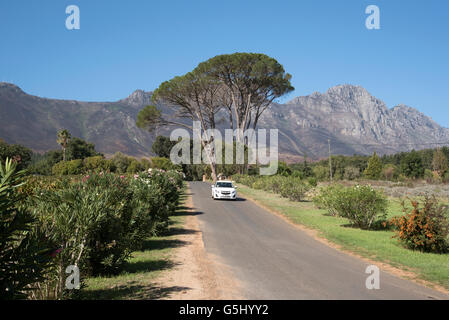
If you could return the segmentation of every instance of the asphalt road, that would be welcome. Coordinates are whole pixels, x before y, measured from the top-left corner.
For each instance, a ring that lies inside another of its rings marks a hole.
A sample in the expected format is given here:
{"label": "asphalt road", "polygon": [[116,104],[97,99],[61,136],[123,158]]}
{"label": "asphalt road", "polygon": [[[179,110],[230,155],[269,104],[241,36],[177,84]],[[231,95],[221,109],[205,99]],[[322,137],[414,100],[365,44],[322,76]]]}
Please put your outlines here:
{"label": "asphalt road", "polygon": [[270,213],[248,200],[241,198],[235,201],[212,199],[210,183],[192,182],[190,186],[194,205],[203,235],[203,239],[206,251],[218,257],[229,267],[241,286],[242,294],[247,299],[417,299],[449,299],[446,295],[381,271],[380,276],[380,289],[367,289],[365,283],[369,274],[365,273],[368,263],[327,246],[275,215]]}

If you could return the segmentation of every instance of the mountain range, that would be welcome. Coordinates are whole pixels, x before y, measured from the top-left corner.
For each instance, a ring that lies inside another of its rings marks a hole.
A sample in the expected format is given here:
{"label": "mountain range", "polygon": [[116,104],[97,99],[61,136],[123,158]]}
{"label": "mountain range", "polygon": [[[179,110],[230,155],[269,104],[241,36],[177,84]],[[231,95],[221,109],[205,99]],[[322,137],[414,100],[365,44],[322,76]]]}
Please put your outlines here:
{"label": "mountain range", "polygon": [[[313,159],[327,157],[329,150],[329,141],[332,154],[352,155],[357,154],[370,154],[375,151],[380,154],[387,154],[414,149],[432,148],[444,144],[449,145],[449,130],[439,125],[429,117],[409,106],[399,105],[389,109],[384,102],[373,96],[363,87],[351,85],[338,85],[322,93],[316,92],[306,96],[297,97],[283,104],[273,103],[261,117],[258,128],[279,128],[279,149],[281,158],[292,161],[299,159],[305,155]],[[56,142],[56,133],[63,128],[68,130],[72,134],[95,144],[97,150],[108,156],[118,151],[130,155],[140,157],[151,155],[151,146],[157,134],[168,135],[171,128],[163,128],[153,133],[149,133],[136,127],[135,121],[139,110],[151,103],[151,92],[137,90],[122,100],[111,102],[86,102],[43,98],[27,94],[14,84],[2,82],[0,86],[0,138],[10,143],[22,144],[38,152],[60,148]],[[171,108],[160,106],[162,114],[172,114]]]}

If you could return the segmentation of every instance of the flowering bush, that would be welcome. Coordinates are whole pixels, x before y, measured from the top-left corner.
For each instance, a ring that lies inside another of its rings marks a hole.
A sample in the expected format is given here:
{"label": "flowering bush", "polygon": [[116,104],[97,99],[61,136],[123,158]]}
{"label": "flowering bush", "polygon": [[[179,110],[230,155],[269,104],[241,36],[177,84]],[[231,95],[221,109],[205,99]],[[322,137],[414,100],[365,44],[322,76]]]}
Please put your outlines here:
{"label": "flowering bush", "polygon": [[82,173],[83,169],[83,161],[79,159],[75,159],[77,160],[66,161],[62,161],[55,164],[52,168],[52,173],[55,175],[74,175]]}
{"label": "flowering bush", "polygon": [[426,252],[444,253],[448,251],[449,247],[448,237],[449,231],[448,207],[438,203],[435,197],[430,197],[426,196],[421,207],[418,201],[411,201],[412,206],[411,211],[405,205],[405,203],[402,204],[405,215],[400,217],[395,217],[390,222],[397,227],[397,232],[396,237],[407,247],[413,250],[418,250]]}
{"label": "flowering bush", "polygon": [[294,178],[288,178],[286,179],[285,180],[281,182],[280,191],[281,196],[289,199],[293,201],[302,201],[306,192],[310,189],[309,185],[306,184],[301,182],[300,179]]}
{"label": "flowering bush", "polygon": [[134,175],[133,185],[136,194],[136,198],[144,205],[152,207],[153,216],[157,218],[154,224],[155,227],[153,231],[156,233],[165,231],[167,229],[169,217],[175,210],[179,201],[179,197],[183,182],[183,177],[182,173],[173,170],[167,171],[160,169],[149,168],[148,171]]}
{"label": "flowering bush", "polygon": [[339,193],[342,187],[336,185],[332,185],[327,187],[322,188],[317,196],[312,199],[316,207],[320,209],[327,209],[328,213],[333,216],[338,216],[337,206],[339,197]]}
{"label": "flowering bush", "polygon": [[182,174],[175,172],[167,172],[160,170],[151,170],[132,176],[118,175],[101,172],[80,177],[58,178],[58,182],[49,186],[34,181],[33,188],[21,190],[30,196],[25,204],[38,220],[38,224],[53,249],[53,262],[52,277],[49,278],[47,287],[51,287],[53,293],[51,297],[62,298],[68,293],[64,291],[65,268],[70,265],[78,265],[82,277],[104,274],[114,274],[121,271],[132,251],[141,248],[144,239],[167,227],[169,216],[174,213],[178,204],[182,183]]}
{"label": "flowering bush", "polygon": [[344,187],[335,185],[322,190],[319,196],[316,198],[315,203],[319,206],[325,207],[331,215],[337,215],[349,219],[354,226],[364,229],[370,229],[377,220],[385,220],[388,202],[384,194],[375,190],[370,186],[361,186],[357,185],[352,187]]}

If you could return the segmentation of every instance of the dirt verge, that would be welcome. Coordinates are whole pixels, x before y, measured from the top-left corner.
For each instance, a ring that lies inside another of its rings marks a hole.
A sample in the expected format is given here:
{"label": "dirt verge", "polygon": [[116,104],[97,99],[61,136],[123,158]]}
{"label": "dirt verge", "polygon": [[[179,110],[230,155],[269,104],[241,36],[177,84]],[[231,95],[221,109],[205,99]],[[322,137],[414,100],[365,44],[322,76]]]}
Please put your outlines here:
{"label": "dirt verge", "polygon": [[186,244],[175,249],[170,257],[175,266],[161,275],[157,282],[164,287],[177,287],[182,289],[170,294],[162,299],[175,300],[225,300],[242,299],[239,293],[239,285],[232,275],[228,268],[215,257],[205,251],[204,245],[198,219],[195,215],[195,211],[189,189],[186,190],[187,198],[184,204],[186,217],[183,228],[186,232],[182,232],[175,239],[181,241]]}

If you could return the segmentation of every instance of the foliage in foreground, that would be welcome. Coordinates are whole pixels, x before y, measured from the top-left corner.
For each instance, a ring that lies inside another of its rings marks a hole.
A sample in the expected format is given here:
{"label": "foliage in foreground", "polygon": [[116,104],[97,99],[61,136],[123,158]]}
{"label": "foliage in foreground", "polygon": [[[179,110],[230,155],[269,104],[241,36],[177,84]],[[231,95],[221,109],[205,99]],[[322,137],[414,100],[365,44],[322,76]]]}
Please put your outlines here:
{"label": "foliage in foreground", "polygon": [[[35,285],[31,293],[31,297],[44,299],[55,298],[59,299],[71,296],[74,292],[65,290],[66,268],[71,265],[79,267],[81,280],[89,276],[115,274],[121,272],[132,251],[140,249],[145,238],[165,230],[168,225],[169,216],[173,214],[177,206],[182,184],[182,175],[174,171],[150,170],[133,176],[121,176],[103,172],[82,177],[55,177],[45,180],[30,177],[25,185],[20,186],[19,190],[21,206],[30,213],[29,228],[32,232],[39,232],[46,241],[46,245],[50,250],[51,264],[46,266],[46,279],[40,278],[34,280]],[[30,271],[24,267],[18,274],[22,274],[23,270]]]}
{"label": "foliage in foreground", "polygon": [[27,294],[34,286],[38,282],[44,280],[45,274],[50,262],[50,256],[43,243],[39,234],[39,229],[33,230],[34,218],[30,211],[19,205],[24,196],[17,191],[23,182],[25,171],[16,171],[16,164],[9,159],[6,159],[4,167],[0,162],[0,299],[19,299],[26,298]]}

